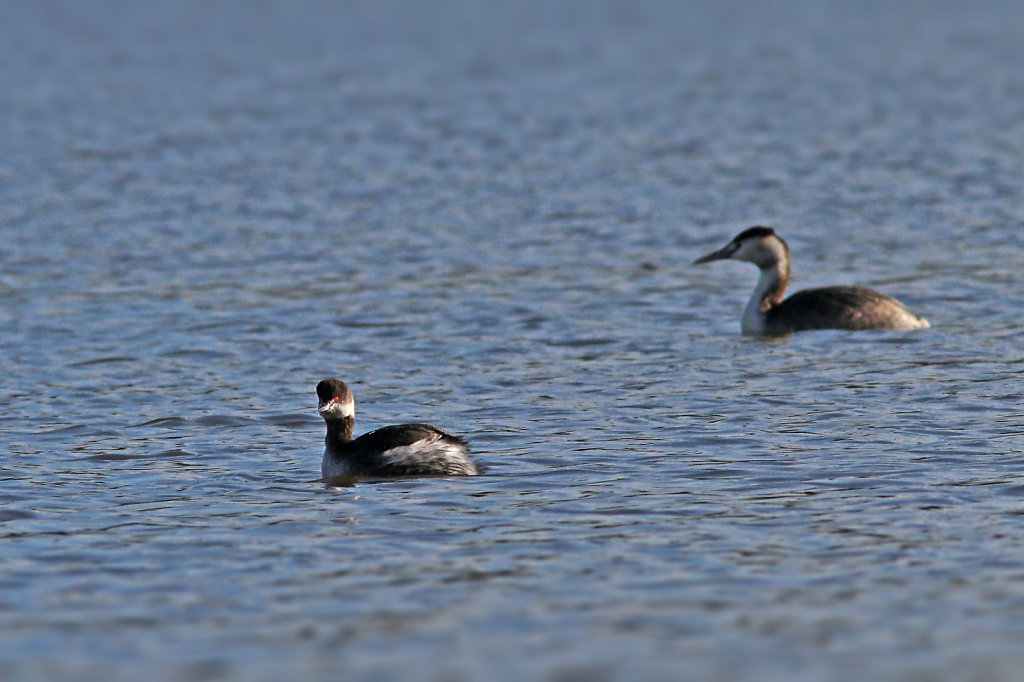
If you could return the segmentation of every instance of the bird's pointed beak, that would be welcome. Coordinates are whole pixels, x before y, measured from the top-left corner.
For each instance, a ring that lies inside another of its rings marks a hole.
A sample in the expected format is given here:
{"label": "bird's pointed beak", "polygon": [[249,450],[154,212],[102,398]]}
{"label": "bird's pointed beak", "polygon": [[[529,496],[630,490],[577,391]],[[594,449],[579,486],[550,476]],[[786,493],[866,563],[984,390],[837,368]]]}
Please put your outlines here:
{"label": "bird's pointed beak", "polygon": [[711,252],[695,260],[692,264],[701,264],[717,260],[728,259],[736,251],[736,247],[731,243],[720,249],[712,252]]}

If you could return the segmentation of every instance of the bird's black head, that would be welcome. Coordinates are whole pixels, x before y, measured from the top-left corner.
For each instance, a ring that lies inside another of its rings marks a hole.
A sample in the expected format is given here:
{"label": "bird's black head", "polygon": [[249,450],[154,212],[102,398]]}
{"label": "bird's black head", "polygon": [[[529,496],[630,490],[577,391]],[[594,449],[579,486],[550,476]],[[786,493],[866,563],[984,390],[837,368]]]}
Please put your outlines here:
{"label": "bird's black head", "polygon": [[758,239],[770,236],[777,236],[773,228],[765,226],[752,226],[739,233],[732,241],[736,243],[740,243],[749,239]]}
{"label": "bird's black head", "polygon": [[318,411],[325,420],[354,419],[354,397],[347,385],[341,380],[333,378],[327,378],[319,382],[316,388],[318,399]]}

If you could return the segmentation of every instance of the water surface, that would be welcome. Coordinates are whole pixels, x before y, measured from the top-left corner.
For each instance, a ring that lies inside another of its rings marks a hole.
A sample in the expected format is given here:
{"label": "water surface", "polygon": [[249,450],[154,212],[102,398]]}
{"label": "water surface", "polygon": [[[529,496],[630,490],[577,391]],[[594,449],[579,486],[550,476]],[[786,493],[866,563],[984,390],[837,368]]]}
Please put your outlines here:
{"label": "water surface", "polygon": [[[1023,663],[1024,569],[1021,361],[1024,81],[1017,6],[799,3],[781,8],[710,3],[447,3],[175,4],[164,9],[114,2],[19,7],[1,29],[0,308],[5,367],[0,393],[4,454],[0,464],[0,676],[4,679],[314,679],[1014,679]],[[757,276],[749,264],[688,265],[751,223],[775,224],[794,250],[794,287],[860,282],[897,296],[935,325],[921,334],[814,332],[771,343],[740,336],[738,316]],[[426,420],[470,438],[486,476],[329,487],[319,480],[322,427],[312,389],[323,376],[342,376],[356,391],[359,431],[394,422]]]}

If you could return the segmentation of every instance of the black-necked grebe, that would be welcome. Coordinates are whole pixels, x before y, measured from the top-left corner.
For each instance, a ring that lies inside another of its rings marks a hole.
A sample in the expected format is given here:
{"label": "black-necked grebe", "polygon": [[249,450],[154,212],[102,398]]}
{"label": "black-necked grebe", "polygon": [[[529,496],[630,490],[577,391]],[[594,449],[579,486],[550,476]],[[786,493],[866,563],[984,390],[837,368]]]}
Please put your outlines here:
{"label": "black-necked grebe", "polygon": [[315,390],[319,399],[318,412],[326,421],[327,430],[321,475],[326,479],[341,477],[381,477],[447,475],[477,475],[477,468],[468,457],[469,448],[466,441],[427,424],[406,424],[383,427],[353,439],[355,416],[355,402],[351,391],[342,380],[330,378],[319,382]]}
{"label": "black-necked grebe", "polygon": [[803,290],[783,300],[790,276],[790,253],[786,242],[769,227],[756,226],[744,230],[725,246],[694,261],[698,264],[724,259],[734,259],[753,263],[761,269],[760,279],[743,313],[741,325],[744,335],[781,335],[799,331],[823,329],[866,330],[870,329],[909,330],[931,327],[927,320],[913,314],[906,306],[895,299],[868,288],[856,286],[835,286]]}

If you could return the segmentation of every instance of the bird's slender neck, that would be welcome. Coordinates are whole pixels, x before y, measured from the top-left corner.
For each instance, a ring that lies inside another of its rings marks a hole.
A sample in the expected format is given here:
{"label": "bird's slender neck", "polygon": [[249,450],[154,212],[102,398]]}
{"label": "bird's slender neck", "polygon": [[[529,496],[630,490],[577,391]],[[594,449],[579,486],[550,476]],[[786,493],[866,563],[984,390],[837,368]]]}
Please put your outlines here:
{"label": "bird's slender neck", "polygon": [[760,269],[760,277],[752,295],[745,307],[741,324],[744,333],[764,333],[768,311],[782,302],[790,277],[790,266],[788,250],[780,241],[771,245],[770,251],[772,256],[756,263]]}
{"label": "bird's slender neck", "polygon": [[337,443],[347,443],[352,441],[355,421],[354,417],[345,417],[340,419],[334,419],[326,420],[327,432],[325,442],[329,445]]}

